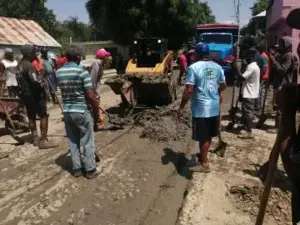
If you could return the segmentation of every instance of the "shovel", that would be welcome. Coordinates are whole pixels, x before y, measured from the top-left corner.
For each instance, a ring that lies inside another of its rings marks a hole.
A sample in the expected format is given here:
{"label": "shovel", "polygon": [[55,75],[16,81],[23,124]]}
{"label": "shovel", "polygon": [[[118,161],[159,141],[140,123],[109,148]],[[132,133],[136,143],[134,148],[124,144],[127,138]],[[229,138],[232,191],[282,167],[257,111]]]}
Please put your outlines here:
{"label": "shovel", "polygon": [[221,157],[224,157],[226,149],[228,145],[227,143],[222,140],[221,133],[221,128],[222,112],[222,102],[220,106],[219,124],[219,130],[218,143],[215,149],[211,151],[213,152],[211,153],[214,153]]}
{"label": "shovel", "polygon": [[265,109],[267,97],[268,92],[269,88],[269,83],[268,85],[267,83],[265,92],[264,94],[263,105],[261,114],[258,122],[257,123],[256,129],[257,127],[257,129],[261,129],[262,128],[264,124],[267,119],[267,115],[265,113]]}
{"label": "shovel", "polygon": [[124,119],[114,117],[108,113],[106,112],[108,111],[104,110],[101,106],[99,106],[100,110],[107,116],[109,120],[108,122],[113,125],[117,126],[121,129],[124,129],[124,125],[126,125],[126,121],[125,123]]}

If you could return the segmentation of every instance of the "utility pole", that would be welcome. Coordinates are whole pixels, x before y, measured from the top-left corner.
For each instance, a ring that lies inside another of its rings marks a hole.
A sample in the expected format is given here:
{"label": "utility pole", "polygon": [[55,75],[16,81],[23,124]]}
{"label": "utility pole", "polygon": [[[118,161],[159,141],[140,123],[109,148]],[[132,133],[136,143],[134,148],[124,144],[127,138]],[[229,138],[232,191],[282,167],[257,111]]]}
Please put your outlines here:
{"label": "utility pole", "polygon": [[237,59],[239,59],[240,53],[240,46],[239,48],[240,42],[240,32],[241,28],[240,21],[240,12],[241,0],[234,0],[235,13],[237,24],[238,22],[238,32],[237,47]]}

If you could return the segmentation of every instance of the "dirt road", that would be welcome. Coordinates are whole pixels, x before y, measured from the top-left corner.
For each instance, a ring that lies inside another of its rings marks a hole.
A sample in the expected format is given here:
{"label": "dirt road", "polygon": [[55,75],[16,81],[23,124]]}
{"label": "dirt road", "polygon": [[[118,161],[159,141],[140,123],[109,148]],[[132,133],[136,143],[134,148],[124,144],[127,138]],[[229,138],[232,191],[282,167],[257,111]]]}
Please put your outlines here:
{"label": "dirt road", "polygon": [[[274,137],[261,135],[259,139],[260,147],[255,147],[257,143],[244,143],[236,140],[234,134],[228,134],[225,139],[230,140],[230,146],[227,158],[223,159],[212,156],[216,165],[215,171],[207,176],[195,175],[193,179],[190,171],[182,166],[190,152],[196,152],[196,148],[190,137],[189,120],[176,125],[171,114],[155,113],[154,118],[145,116],[143,126],[128,126],[123,130],[107,130],[96,134],[96,148],[100,156],[104,172],[94,180],[89,181],[82,177],[77,179],[70,176],[71,162],[67,153],[68,147],[60,112],[58,108],[53,108],[50,112],[50,138],[60,143],[58,148],[46,151],[42,151],[27,144],[23,146],[13,146],[14,140],[7,136],[0,137],[0,152],[9,153],[9,158],[0,160],[0,225],[62,224],[107,225],[148,225],[199,224],[241,224],[231,222],[231,218],[243,215],[250,220],[247,211],[241,212],[235,208],[234,197],[230,198],[225,195],[234,182],[231,178],[248,177],[243,170],[249,168],[250,161],[254,163],[263,162]],[[119,97],[114,95],[108,88],[104,86],[101,97],[102,103],[106,109],[115,106],[119,103]],[[232,209],[229,214],[220,206],[220,202],[226,202]],[[227,105],[230,100],[230,90],[228,90],[226,99]],[[198,207],[202,208],[201,215],[196,215]],[[218,223],[212,222],[221,215]],[[227,188],[227,180],[231,181]],[[212,215],[210,209],[214,210]],[[142,133],[145,138],[141,138]]]}

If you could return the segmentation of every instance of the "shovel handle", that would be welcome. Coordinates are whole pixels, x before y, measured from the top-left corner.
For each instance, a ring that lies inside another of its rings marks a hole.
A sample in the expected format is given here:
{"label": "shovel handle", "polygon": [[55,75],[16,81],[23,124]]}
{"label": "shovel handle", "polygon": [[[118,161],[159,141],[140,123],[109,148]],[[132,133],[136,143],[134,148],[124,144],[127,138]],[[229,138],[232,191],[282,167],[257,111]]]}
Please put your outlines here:
{"label": "shovel handle", "polygon": [[275,174],[279,157],[280,152],[278,148],[279,148],[277,143],[275,143],[275,145],[272,151],[270,164],[269,167],[269,171],[268,173],[262,198],[261,199],[258,215],[257,216],[255,225],[262,225],[263,223],[270,194],[271,188]]}

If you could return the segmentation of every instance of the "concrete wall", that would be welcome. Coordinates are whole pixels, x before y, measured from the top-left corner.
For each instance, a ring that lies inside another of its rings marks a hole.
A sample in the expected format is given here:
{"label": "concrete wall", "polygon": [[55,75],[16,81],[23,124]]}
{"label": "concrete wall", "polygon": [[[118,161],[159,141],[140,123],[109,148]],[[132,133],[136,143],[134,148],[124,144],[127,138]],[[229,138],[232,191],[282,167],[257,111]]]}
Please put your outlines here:
{"label": "concrete wall", "polygon": [[122,59],[128,60],[129,58],[129,48],[126,46],[119,45],[114,43],[111,41],[101,41],[97,42],[80,42],[72,43],[81,46],[84,51],[85,54],[87,59],[95,58],[96,49],[97,50],[103,48],[110,52],[111,52],[112,56],[114,57],[119,55],[119,54],[124,58]]}

